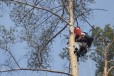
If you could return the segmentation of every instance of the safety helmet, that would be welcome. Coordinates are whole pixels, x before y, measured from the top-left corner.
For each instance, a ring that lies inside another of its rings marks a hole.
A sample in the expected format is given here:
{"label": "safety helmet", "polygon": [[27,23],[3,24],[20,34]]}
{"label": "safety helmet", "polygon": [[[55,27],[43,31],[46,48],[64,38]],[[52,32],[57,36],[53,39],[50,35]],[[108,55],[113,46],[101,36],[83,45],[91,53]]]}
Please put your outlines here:
{"label": "safety helmet", "polygon": [[79,27],[75,27],[74,29],[74,33],[79,36],[81,36],[81,29]]}

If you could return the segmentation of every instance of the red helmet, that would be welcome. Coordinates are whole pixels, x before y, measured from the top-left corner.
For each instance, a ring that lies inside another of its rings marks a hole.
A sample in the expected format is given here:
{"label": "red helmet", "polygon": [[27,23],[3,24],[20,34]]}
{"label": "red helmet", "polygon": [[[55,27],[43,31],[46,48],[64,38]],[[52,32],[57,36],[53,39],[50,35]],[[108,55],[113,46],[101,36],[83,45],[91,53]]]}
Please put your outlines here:
{"label": "red helmet", "polygon": [[75,27],[74,30],[75,35],[80,36],[81,36],[81,29],[79,27]]}

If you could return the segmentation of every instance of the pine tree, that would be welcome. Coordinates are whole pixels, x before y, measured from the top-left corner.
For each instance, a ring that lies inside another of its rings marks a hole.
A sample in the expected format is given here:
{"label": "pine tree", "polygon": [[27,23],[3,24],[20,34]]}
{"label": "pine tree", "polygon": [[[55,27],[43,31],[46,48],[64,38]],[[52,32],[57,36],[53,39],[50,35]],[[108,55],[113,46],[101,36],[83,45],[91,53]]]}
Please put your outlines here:
{"label": "pine tree", "polygon": [[[69,26],[69,44],[68,48],[69,58],[71,69],[70,67],[71,71],[70,75],[77,76],[78,76],[78,69],[77,58],[75,54],[74,53],[74,31],[73,33],[75,22],[77,22],[77,18],[83,20],[83,17],[89,16],[90,14],[91,9],[87,7],[87,3],[90,2],[91,4],[91,1],[87,0],[21,0],[23,1],[15,0],[4,0],[2,1],[6,4],[11,6],[10,15],[11,18],[14,22],[16,26],[14,27],[18,28],[22,28],[20,35],[20,39],[23,41],[27,42],[27,46],[28,45],[30,50],[31,50],[30,55],[28,61],[28,67],[33,70],[34,69],[46,69],[50,67],[49,62],[48,64],[50,53],[52,43],[54,43],[52,40],[59,34],[68,26]],[[63,29],[55,35],[57,29],[59,28],[56,28],[60,26],[63,25]],[[20,68],[20,66],[17,67],[23,70],[23,68]],[[16,63],[18,62],[14,59]],[[45,71],[49,71],[47,70],[42,70]]]}
{"label": "pine tree", "polygon": [[96,69],[96,76],[103,76],[101,75],[106,76],[110,76],[114,75],[114,67],[113,69],[114,65],[114,49],[113,51],[114,47],[114,27],[113,27],[109,24],[108,24],[103,27],[105,28],[96,27],[96,30],[92,30],[92,35],[94,35],[95,39],[93,43],[96,48],[95,52],[91,55],[92,59],[96,62],[97,71]]}

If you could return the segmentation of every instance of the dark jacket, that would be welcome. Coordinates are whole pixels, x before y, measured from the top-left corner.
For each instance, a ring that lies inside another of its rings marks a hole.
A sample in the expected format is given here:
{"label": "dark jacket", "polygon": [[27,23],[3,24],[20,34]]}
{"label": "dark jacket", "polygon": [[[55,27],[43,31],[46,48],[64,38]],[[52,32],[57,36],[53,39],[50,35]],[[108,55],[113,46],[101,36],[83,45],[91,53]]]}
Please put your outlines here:
{"label": "dark jacket", "polygon": [[82,42],[86,43],[88,47],[92,47],[91,46],[94,39],[92,36],[90,36],[86,33],[85,32],[85,36],[80,38],[78,37],[79,38],[75,37],[75,41],[78,42],[84,43]]}

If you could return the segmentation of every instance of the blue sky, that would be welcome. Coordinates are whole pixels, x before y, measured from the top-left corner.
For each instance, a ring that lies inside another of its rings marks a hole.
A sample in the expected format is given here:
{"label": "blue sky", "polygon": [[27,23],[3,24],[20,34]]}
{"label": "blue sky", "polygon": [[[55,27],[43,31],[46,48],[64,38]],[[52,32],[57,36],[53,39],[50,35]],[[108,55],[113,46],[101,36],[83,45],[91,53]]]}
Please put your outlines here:
{"label": "blue sky", "polygon": [[[99,10],[93,11],[93,15],[92,13],[93,17],[92,15],[88,20],[92,25],[96,25],[102,27],[106,24],[109,24],[114,25],[114,10],[113,6],[114,0],[95,0],[95,4],[90,5],[91,8],[96,8],[108,10],[109,11],[103,11]],[[51,66],[52,64],[52,69],[57,70],[63,71],[67,71],[66,69],[68,66],[68,61],[66,59],[64,60],[61,59],[58,55],[62,49],[62,48],[66,46],[62,44],[65,44],[66,41],[63,38],[61,41],[61,36],[59,35],[56,39],[55,37],[55,42],[53,48],[52,55],[57,57],[53,58],[52,57]],[[96,76],[94,75],[95,71],[95,63],[89,59],[90,60],[88,60],[85,62],[79,62],[79,76]],[[58,74],[54,74],[48,73],[44,72],[46,73],[38,73],[23,71],[21,72],[17,71],[19,72],[15,72],[6,74],[2,74],[2,76],[46,76],[46,75],[47,74],[47,76],[51,76],[55,75],[53,76],[58,76]],[[3,17],[0,18],[0,24],[2,24],[6,26],[7,27],[9,27],[13,25],[14,26],[13,22],[10,19],[8,11],[9,7],[8,9],[6,8],[2,14],[3,14]],[[14,53],[16,57],[16,58],[20,58],[24,57],[21,55],[25,54],[23,52],[27,53],[26,52],[25,49],[22,48],[24,48],[23,45],[21,45],[17,44],[14,49],[18,49],[15,51],[14,52]],[[88,31],[89,33],[89,30],[87,29],[85,29],[85,27],[92,28],[86,23],[80,23],[82,27],[82,29]],[[26,60],[23,60],[20,62],[22,66],[25,66]],[[68,31],[69,30],[65,30],[63,33]],[[60,75],[59,73],[59,76],[63,76],[65,75]],[[24,44],[26,44],[25,42]]]}
{"label": "blue sky", "polygon": [[104,26],[105,24],[109,24],[114,25],[114,7],[113,9],[114,4],[113,6],[114,0],[96,0],[96,4],[92,5],[92,7],[97,8],[108,10],[109,11],[94,11],[93,15],[93,19],[90,20],[91,23],[95,25]]}

